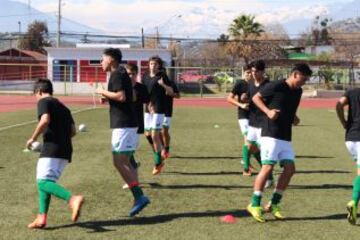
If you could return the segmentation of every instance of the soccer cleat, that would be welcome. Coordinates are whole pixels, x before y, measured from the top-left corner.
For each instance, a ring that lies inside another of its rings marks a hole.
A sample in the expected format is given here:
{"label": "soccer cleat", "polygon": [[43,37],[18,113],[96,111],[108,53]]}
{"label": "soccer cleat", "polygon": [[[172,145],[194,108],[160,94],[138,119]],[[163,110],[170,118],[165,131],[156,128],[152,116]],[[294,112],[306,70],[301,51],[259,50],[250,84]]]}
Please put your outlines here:
{"label": "soccer cleat", "polygon": [[261,223],[264,223],[265,221],[263,214],[262,209],[261,207],[253,207],[250,203],[247,207],[247,210],[252,216],[255,220]]}
{"label": "soccer cleat", "polygon": [[80,216],[81,208],[84,202],[84,197],[80,195],[75,195],[77,196],[72,196],[69,202],[69,204],[72,210],[72,214],[71,218],[73,222],[76,222]]}
{"label": "soccer cleat", "polygon": [[31,229],[40,229],[45,227],[46,225],[46,214],[38,214],[36,218],[33,222],[28,225],[28,228]]}
{"label": "soccer cleat", "polygon": [[135,216],[136,215],[147,206],[150,202],[149,198],[143,195],[139,199],[135,201],[133,208],[130,210],[129,215],[131,217]]}
{"label": "soccer cleat", "polygon": [[285,217],[281,214],[279,205],[275,204],[268,203],[264,208],[264,211],[267,212],[271,212],[272,214],[276,219],[281,220],[285,219]]}
{"label": "soccer cleat", "polygon": [[122,187],[122,189],[128,189],[129,187],[129,185],[128,184],[124,184]]}
{"label": "soccer cleat", "polygon": [[268,179],[267,181],[266,179],[265,188],[271,188],[273,185],[273,180]]}
{"label": "soccer cleat", "polygon": [[352,199],[347,205],[347,209],[348,213],[347,218],[349,223],[353,225],[356,225],[357,215],[357,207],[354,201]]}
{"label": "soccer cleat", "polygon": [[162,169],[164,166],[164,162],[163,162],[159,165],[154,167],[152,173],[153,175],[157,175],[161,173]]}

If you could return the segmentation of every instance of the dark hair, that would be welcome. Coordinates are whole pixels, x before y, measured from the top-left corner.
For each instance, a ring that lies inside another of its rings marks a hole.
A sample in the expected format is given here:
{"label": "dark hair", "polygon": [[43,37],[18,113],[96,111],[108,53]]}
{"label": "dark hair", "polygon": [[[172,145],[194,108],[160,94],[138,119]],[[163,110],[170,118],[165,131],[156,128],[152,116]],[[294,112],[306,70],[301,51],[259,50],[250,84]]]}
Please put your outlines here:
{"label": "dark hair", "polygon": [[308,64],[304,63],[298,63],[300,64],[295,64],[295,66],[293,68],[291,72],[293,73],[294,72],[299,72],[304,75],[307,76],[311,76],[313,72],[312,71]]}
{"label": "dark hair", "polygon": [[259,71],[264,71],[266,66],[265,67],[265,62],[262,60],[257,60],[251,63],[251,67],[254,68]]}
{"label": "dark hair", "polygon": [[111,57],[116,61],[119,63],[121,63],[122,59],[122,54],[120,50],[121,49],[113,48],[108,48],[104,50],[103,54]]}
{"label": "dark hair", "polygon": [[34,84],[33,88],[33,92],[35,93],[39,92],[39,91],[43,93],[47,93],[51,95],[53,94],[53,87],[51,81],[48,79],[38,79]]}
{"label": "dark hair", "polygon": [[246,71],[251,70],[252,66],[251,64],[247,64],[243,67],[243,71]]}
{"label": "dark hair", "polygon": [[130,70],[130,72],[137,74],[138,74],[138,66],[135,64],[131,63],[127,63],[125,66],[125,68]]}
{"label": "dark hair", "polygon": [[149,58],[149,64],[152,60],[153,61],[157,62],[159,66],[159,70],[163,70],[164,66],[164,62],[163,61],[160,57],[156,55],[157,56],[153,56]]}

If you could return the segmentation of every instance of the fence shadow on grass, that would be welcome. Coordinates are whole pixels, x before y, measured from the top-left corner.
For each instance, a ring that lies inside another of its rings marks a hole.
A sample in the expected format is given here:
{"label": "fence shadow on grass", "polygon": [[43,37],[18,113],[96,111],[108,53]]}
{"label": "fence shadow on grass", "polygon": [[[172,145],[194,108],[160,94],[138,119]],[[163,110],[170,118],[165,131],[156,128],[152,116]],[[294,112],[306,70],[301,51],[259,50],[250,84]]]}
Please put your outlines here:
{"label": "fence shadow on grass", "polygon": [[322,159],[330,159],[335,157],[331,156],[326,156],[310,155],[296,155],[295,158],[306,159],[306,158],[315,159],[317,158]]}
{"label": "fence shadow on grass", "polygon": [[[242,175],[242,171],[230,171],[210,172],[189,172],[171,171],[167,171],[162,173],[162,175],[174,175],[195,176],[208,176],[229,175],[240,176]],[[296,174],[346,174],[351,173],[350,171],[338,170],[298,170],[297,169]],[[280,168],[279,170],[275,170],[275,175],[277,175],[281,174],[282,170]],[[258,172],[253,172],[254,177],[257,173]]]}
{"label": "fence shadow on grass", "polygon": [[[343,219],[343,220],[347,218],[347,214],[332,214],[334,215],[320,216],[302,217],[287,217],[284,221],[304,221],[325,220],[339,220]],[[268,220],[271,221],[277,221],[275,220]]]}
{"label": "fence shadow on grass", "polygon": [[321,185],[291,185],[287,188],[292,189],[302,189],[300,190],[307,189],[341,189],[352,189],[352,185],[334,184],[323,184]]}
{"label": "fence shadow on grass", "polygon": [[229,214],[233,215],[235,217],[247,217],[249,216],[246,210],[225,210],[223,211],[213,211],[197,212],[175,213],[166,214],[154,216],[147,217],[129,218],[110,220],[88,221],[65,225],[61,225],[52,227],[48,227],[44,229],[49,231],[53,230],[77,227],[88,229],[93,231],[88,233],[96,233],[112,231],[117,231],[113,229],[107,229],[107,227],[123,227],[129,225],[146,225],[159,224],[172,221],[177,219],[188,218],[216,217],[220,217]]}
{"label": "fence shadow on grass", "polygon": [[170,159],[194,159],[205,160],[209,159],[207,160],[220,159],[239,159],[242,157],[240,156],[181,156],[173,155],[175,156],[171,156]]}
{"label": "fence shadow on grass", "polygon": [[162,175],[193,175],[204,176],[221,175],[232,175],[239,176],[243,173],[240,171],[229,171],[211,172],[188,172],[170,171],[166,171],[168,172],[163,172]]}
{"label": "fence shadow on grass", "polygon": [[296,170],[296,174],[317,174],[317,173],[321,174],[325,173],[326,174],[346,174],[351,173],[351,171],[337,170]]}
{"label": "fence shadow on grass", "polygon": [[252,187],[253,186],[235,185],[224,185],[204,184],[198,184],[178,185],[164,185],[157,183],[149,182],[151,183],[145,183],[143,184],[143,188],[147,188],[149,187],[155,189],[222,189],[226,190],[239,189],[251,189]]}

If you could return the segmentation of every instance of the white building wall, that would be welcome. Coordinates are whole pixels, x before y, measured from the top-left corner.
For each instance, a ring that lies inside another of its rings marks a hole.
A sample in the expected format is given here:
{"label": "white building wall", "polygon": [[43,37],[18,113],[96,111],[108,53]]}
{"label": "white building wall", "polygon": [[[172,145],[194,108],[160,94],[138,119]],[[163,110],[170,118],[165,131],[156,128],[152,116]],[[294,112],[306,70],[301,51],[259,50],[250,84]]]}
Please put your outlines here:
{"label": "white building wall", "polygon": [[[64,85],[64,83],[58,82],[54,83],[55,92],[59,94],[65,93],[80,94],[88,94],[93,92],[93,88],[87,83],[80,83],[80,60],[99,60],[101,59],[104,48],[45,48],[48,53],[48,68],[47,73],[49,79],[52,79],[53,73],[53,60],[77,60],[77,70],[78,68],[76,79],[77,83],[68,83],[73,85],[72,86]],[[164,49],[132,49],[125,48],[121,50],[124,61],[133,60],[138,61],[138,66],[140,70],[141,61],[146,61],[152,56],[156,55],[163,59],[166,65],[167,66],[171,66],[171,51]]]}

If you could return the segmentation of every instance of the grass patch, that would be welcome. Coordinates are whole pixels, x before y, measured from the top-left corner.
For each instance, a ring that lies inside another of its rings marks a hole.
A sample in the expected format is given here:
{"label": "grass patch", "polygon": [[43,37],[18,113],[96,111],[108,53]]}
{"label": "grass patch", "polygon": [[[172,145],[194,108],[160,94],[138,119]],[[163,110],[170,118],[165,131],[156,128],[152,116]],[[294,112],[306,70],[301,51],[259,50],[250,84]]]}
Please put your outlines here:
{"label": "grass patch", "polygon": [[[70,220],[70,211],[65,203],[53,197],[50,209],[47,230],[29,231],[25,226],[32,220],[37,211],[37,195],[35,181],[35,170],[37,154],[31,153],[24,154],[22,150],[35,125],[33,124],[0,132],[0,137],[3,146],[0,158],[0,186],[2,190],[0,197],[0,231],[3,239],[179,239],[340,239],[357,239],[360,233],[359,228],[349,225],[346,219],[345,206],[351,196],[352,181],[355,175],[355,166],[345,148],[343,131],[336,119],[336,114],[325,110],[301,110],[299,114],[301,121],[300,126],[294,128],[293,139],[295,149],[297,172],[284,196],[282,206],[287,221],[275,221],[270,215],[266,215],[268,222],[264,224],[257,223],[246,213],[245,208],[250,200],[254,177],[243,177],[240,163],[241,139],[234,109],[178,107],[175,111],[172,129],[172,157],[167,160],[164,173],[156,177],[151,175],[153,163],[150,149],[145,139],[141,138],[141,145],[136,155],[141,164],[139,171],[145,193],[151,198],[152,203],[136,219],[126,217],[133,201],[130,192],[121,188],[123,182],[112,165],[110,147],[110,135],[108,109],[102,108],[78,113],[74,116],[77,124],[86,123],[90,132],[78,134],[74,139],[74,150],[73,163],[67,166],[60,183],[73,192],[84,194],[87,202],[79,222],[73,225]],[[34,119],[36,114],[32,111],[1,114],[1,126]],[[232,213],[237,219],[237,223],[232,225],[220,224],[219,217]],[[272,191],[268,190],[264,198],[264,202],[268,200]],[[276,167],[275,178],[280,173],[280,169]]]}

